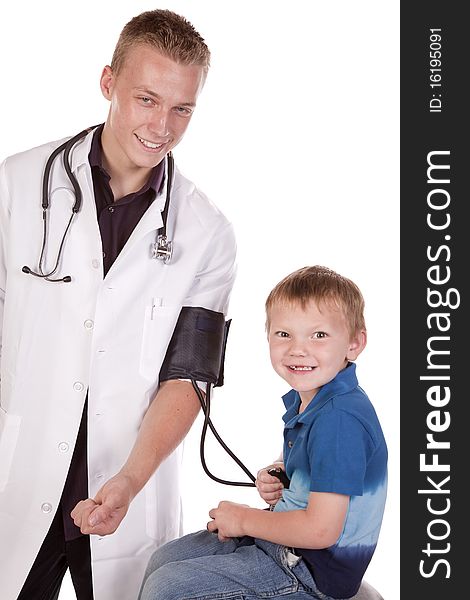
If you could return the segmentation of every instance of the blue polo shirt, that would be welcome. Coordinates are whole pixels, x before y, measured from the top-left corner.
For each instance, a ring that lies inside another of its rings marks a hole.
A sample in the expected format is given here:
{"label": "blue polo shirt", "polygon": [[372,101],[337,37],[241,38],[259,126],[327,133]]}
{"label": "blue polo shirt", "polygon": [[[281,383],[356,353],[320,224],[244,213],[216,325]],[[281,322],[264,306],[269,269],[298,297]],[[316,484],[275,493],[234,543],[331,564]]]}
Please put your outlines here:
{"label": "blue polo shirt", "polygon": [[325,549],[295,549],[302,556],[311,570],[318,588],[325,594],[334,598],[349,598],[357,593],[363,576],[375,550],[382,520],[386,497],[387,481],[387,447],[377,415],[368,397],[358,384],[355,364],[351,363],[319,391],[304,411],[299,414],[300,395],[293,389],[282,398],[286,407],[283,456],[286,472],[291,481],[289,489],[283,490],[283,496],[274,507],[277,512],[307,508],[310,492],[325,492],[349,495],[350,500],[343,530],[335,545]]}

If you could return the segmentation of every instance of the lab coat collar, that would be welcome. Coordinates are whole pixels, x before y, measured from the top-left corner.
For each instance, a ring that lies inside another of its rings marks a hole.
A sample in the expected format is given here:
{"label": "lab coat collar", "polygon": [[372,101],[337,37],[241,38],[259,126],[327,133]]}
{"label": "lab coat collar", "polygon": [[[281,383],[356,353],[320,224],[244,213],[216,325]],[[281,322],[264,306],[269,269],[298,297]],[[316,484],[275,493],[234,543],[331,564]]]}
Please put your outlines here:
{"label": "lab coat collar", "polygon": [[74,174],[78,168],[85,164],[88,164],[88,156],[90,151],[94,130],[101,125],[97,125],[92,127],[87,135],[75,145],[71,153],[71,167]]}

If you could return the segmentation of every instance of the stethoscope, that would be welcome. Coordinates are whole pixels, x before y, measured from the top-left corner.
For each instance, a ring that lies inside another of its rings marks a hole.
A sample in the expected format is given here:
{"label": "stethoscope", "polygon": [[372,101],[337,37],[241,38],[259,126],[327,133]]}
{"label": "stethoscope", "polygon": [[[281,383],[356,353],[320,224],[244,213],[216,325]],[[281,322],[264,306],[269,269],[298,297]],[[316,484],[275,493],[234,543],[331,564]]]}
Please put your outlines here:
{"label": "stethoscope", "polygon": [[[66,238],[75,215],[80,211],[82,203],[82,193],[76,177],[72,171],[70,163],[70,154],[74,146],[97,126],[93,126],[82,131],[61,145],[52,152],[47,161],[44,172],[42,186],[42,202],[43,236],[41,251],[38,266],[38,272],[26,265],[22,267],[22,271],[50,282],[62,282],[67,283],[72,281],[72,277],[68,275],[60,278],[53,278],[59,266]],[[73,188],[75,199],[71,215],[64,232],[53,268],[48,272],[44,272],[44,257],[47,238],[47,212],[49,208],[49,192],[50,172],[55,159],[63,152],[63,162],[65,170]],[[169,206],[174,169],[174,160],[170,151],[167,155],[167,184],[165,205],[162,212],[162,227],[158,229],[156,241],[152,246],[151,251],[152,258],[160,260],[164,263],[169,263],[172,257],[173,245],[167,236],[166,231],[167,218]]]}

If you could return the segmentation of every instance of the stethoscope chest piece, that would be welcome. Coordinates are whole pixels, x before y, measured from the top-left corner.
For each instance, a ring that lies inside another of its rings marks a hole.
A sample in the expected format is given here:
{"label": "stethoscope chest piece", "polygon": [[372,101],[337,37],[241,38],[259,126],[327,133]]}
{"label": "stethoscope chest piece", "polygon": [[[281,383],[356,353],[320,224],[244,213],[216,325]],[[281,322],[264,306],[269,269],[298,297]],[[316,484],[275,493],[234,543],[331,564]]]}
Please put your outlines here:
{"label": "stethoscope chest piece", "polygon": [[174,169],[174,160],[171,152],[169,152],[167,156],[167,188],[165,204],[162,213],[162,227],[158,230],[155,243],[151,247],[151,252],[152,258],[162,261],[164,264],[168,264],[171,260],[173,251],[173,243],[168,238],[166,232],[166,228],[170,199]]}
{"label": "stethoscope chest piece", "polygon": [[173,246],[172,242],[168,239],[166,235],[161,234],[157,236],[156,243],[152,245],[152,258],[160,260],[166,264],[170,262],[172,255],[173,250]]}

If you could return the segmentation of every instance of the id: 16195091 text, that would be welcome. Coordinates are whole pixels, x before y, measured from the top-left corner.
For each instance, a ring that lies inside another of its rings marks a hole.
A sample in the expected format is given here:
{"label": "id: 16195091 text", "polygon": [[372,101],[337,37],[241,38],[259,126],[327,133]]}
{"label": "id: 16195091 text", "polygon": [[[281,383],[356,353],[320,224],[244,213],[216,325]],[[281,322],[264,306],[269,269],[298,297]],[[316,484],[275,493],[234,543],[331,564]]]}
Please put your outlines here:
{"label": "id: 16195091 text", "polygon": [[442,109],[442,60],[442,47],[441,43],[442,39],[440,28],[429,29],[429,79],[432,92],[432,97],[429,103],[429,111],[432,113],[440,113]]}

